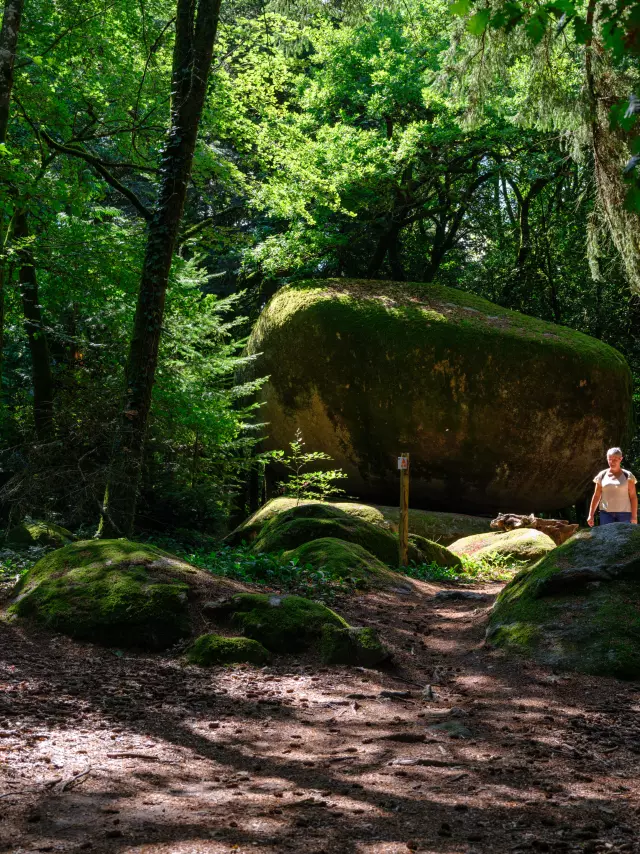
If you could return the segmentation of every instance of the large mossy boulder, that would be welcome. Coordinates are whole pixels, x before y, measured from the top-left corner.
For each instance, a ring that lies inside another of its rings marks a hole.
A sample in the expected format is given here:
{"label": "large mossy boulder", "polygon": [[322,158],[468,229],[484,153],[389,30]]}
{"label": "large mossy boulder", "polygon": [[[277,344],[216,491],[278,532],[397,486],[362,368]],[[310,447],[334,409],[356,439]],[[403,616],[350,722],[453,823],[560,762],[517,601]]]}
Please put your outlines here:
{"label": "large mossy boulder", "polygon": [[521,528],[506,532],[491,532],[464,537],[449,546],[450,551],[457,555],[462,555],[481,559],[495,557],[505,559],[512,559],[530,563],[539,559],[556,548],[554,541],[546,534],[538,530],[527,528]]}
{"label": "large mossy boulder", "polygon": [[[398,537],[393,533],[363,519],[351,516],[337,508],[325,503],[302,504],[273,517],[264,524],[259,534],[252,544],[251,549],[254,553],[288,551],[320,538],[336,538],[359,545],[386,564],[397,566],[399,557]],[[421,553],[417,547],[410,545],[410,558],[421,563]]]}
{"label": "large mossy boulder", "polygon": [[331,537],[323,537],[304,544],[292,550],[284,552],[282,557],[284,561],[295,561],[300,566],[311,565],[313,569],[325,573],[328,578],[349,583],[359,589],[410,587],[407,578],[390,570],[388,566],[358,544]]}
{"label": "large mossy boulder", "polygon": [[297,283],[279,290],[261,314],[248,343],[248,354],[258,356],[252,369],[270,379],[262,388],[262,417],[269,425],[268,449],[286,448],[300,427],[308,449],[327,452],[348,476],[345,489],[366,501],[395,505],[398,492],[397,453],[411,451],[411,492],[413,505],[428,504],[444,510],[493,512],[507,508],[513,512],[538,512],[571,505],[582,495],[602,463],[602,448],[627,442],[631,432],[632,378],[627,364],[620,352],[589,336],[505,309],[467,292],[435,285],[337,279]]}
{"label": "large mossy boulder", "polygon": [[257,641],[270,651],[277,653],[296,653],[307,649],[319,639],[325,625],[348,627],[347,622],[336,613],[321,603],[293,595],[280,596],[267,594],[242,593],[210,605],[207,609],[207,615],[215,622],[227,623],[242,631],[245,636]]}
{"label": "large mossy boulder", "polygon": [[51,629],[77,639],[92,641],[109,646],[157,650],[166,648],[191,634],[189,596],[200,587],[206,592],[214,582],[209,574],[153,546],[118,539],[81,541],[50,553],[35,564],[22,579],[9,610],[18,617],[30,618]]}
{"label": "large mossy boulder", "polygon": [[487,636],[488,643],[530,656],[551,666],[594,674],[636,679],[640,677],[640,526],[618,523],[579,532],[564,544],[556,548],[530,568],[519,573],[502,591],[492,611]]}
{"label": "large mossy boulder", "polygon": [[[265,524],[272,518],[301,505],[329,506],[349,515],[363,520],[389,531],[397,532],[399,520],[399,511],[398,507],[369,505],[353,501],[335,502],[323,502],[307,500],[297,501],[293,498],[279,497],[271,500],[260,508],[226,537],[226,542],[231,545],[238,545],[243,542],[250,543],[257,537]],[[409,508],[409,532],[445,546],[465,536],[490,531],[490,517],[480,517],[455,513],[427,511]]]}
{"label": "large mossy boulder", "polygon": [[186,655],[188,662],[204,667],[242,663],[246,663],[261,666],[269,663],[271,659],[269,652],[257,641],[244,637],[225,637],[217,634],[209,633],[197,638],[188,650]]}
{"label": "large mossy boulder", "polygon": [[275,653],[286,654],[315,651],[328,663],[357,664],[371,666],[389,658],[389,653],[381,643],[374,629],[352,627],[339,615],[321,603],[293,595],[282,596],[263,594],[238,594],[219,602],[209,604],[207,615],[215,622],[227,623],[242,631],[245,636],[259,642],[268,650]]}
{"label": "large mossy boulder", "polygon": [[8,530],[5,536],[5,542],[7,546],[22,548],[34,546],[47,546],[59,548],[71,543],[76,539],[73,533],[65,528],[55,524],[41,521],[25,521]]}
{"label": "large mossy boulder", "polygon": [[270,500],[249,517],[225,538],[225,542],[231,545],[238,545],[243,542],[250,543],[259,535],[263,527],[271,520],[293,509],[304,506],[312,506],[322,508],[329,507],[376,525],[386,530],[393,531],[397,530],[397,523],[386,519],[382,511],[374,506],[353,502],[321,502],[317,500],[298,500],[287,497],[279,497]]}

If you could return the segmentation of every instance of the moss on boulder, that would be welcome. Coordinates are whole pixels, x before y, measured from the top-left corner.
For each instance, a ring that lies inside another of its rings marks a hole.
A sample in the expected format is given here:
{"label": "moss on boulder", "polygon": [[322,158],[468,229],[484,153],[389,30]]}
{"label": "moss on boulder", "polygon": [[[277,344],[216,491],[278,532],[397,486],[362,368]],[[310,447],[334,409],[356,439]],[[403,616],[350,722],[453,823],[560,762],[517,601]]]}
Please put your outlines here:
{"label": "moss on boulder", "polygon": [[50,553],[35,564],[22,579],[9,611],[19,617],[29,617],[49,628],[77,639],[93,641],[110,646],[155,649],[166,648],[190,634],[188,595],[192,586],[207,583],[208,574],[153,546],[119,539],[81,541]]}
{"label": "moss on boulder", "polygon": [[390,659],[390,654],[379,639],[374,629],[366,628],[341,627],[327,624],[323,627],[320,648],[321,657],[324,662],[330,664],[359,665],[366,667],[374,667]]}
{"label": "moss on boulder", "polygon": [[640,675],[640,530],[638,526],[619,523],[580,532],[529,568],[519,573],[502,591],[492,611],[487,637],[489,643],[529,656],[560,669],[576,670],[596,675],[605,675],[637,679]]}
{"label": "moss on boulder", "polygon": [[248,354],[260,355],[249,370],[271,378],[263,387],[261,417],[270,424],[266,449],[286,447],[300,427],[308,448],[326,452],[348,476],[344,488],[365,500],[388,505],[397,499],[397,456],[399,448],[412,452],[411,502],[453,510],[493,512],[507,507],[514,512],[553,510],[576,502],[601,464],[602,447],[626,443],[631,434],[632,376],[621,353],[592,337],[500,307],[472,294],[437,285],[336,279],[302,282],[280,289],[263,311],[248,343]]}
{"label": "moss on boulder", "polygon": [[5,536],[6,545],[18,547],[41,546],[51,546],[55,548],[60,548],[74,541],[76,537],[70,531],[56,524],[39,521],[25,521],[8,530]]}
{"label": "moss on boulder", "polygon": [[420,562],[428,564],[434,563],[440,566],[456,568],[461,567],[462,563],[459,556],[440,544],[431,541],[419,535],[413,534],[409,534],[409,543],[420,552]]}
{"label": "moss on boulder", "polygon": [[199,665],[204,667],[240,663],[247,663],[261,666],[269,663],[271,657],[268,651],[257,641],[244,637],[226,637],[210,633],[199,636],[187,652],[187,658],[190,663]]}
{"label": "moss on boulder", "polygon": [[213,603],[207,610],[208,615],[215,621],[229,622],[243,631],[244,635],[259,642],[270,651],[277,653],[292,653],[304,651],[318,644],[324,625],[332,625],[345,628],[349,626],[345,620],[333,611],[320,603],[302,597],[290,595],[284,596],[264,594],[238,594],[219,603]]}
{"label": "moss on boulder", "polygon": [[[384,563],[391,565],[398,565],[398,538],[395,534],[363,519],[351,516],[336,507],[322,503],[298,505],[274,517],[264,524],[259,534],[250,547],[254,553],[288,551],[320,538],[335,538],[360,545]],[[417,562],[421,560],[420,551],[414,546],[410,546],[410,558]]]}
{"label": "moss on boulder", "polygon": [[[389,506],[379,506],[355,502],[322,502],[305,500],[298,502],[292,498],[280,497],[272,499],[260,508],[226,537],[226,542],[232,545],[238,545],[243,541],[250,542],[258,536],[265,523],[277,516],[300,505],[310,505],[335,508],[347,514],[376,525],[388,531],[397,532],[399,519],[399,508]],[[490,518],[454,513],[428,511],[410,508],[409,513],[409,532],[445,546],[465,536],[490,531]]]}
{"label": "moss on boulder", "polygon": [[296,560],[301,567],[309,563],[314,569],[326,572],[329,577],[350,582],[356,587],[361,589],[406,586],[409,580],[395,572],[360,545],[332,537],[323,537],[304,544],[283,554],[283,560],[287,561]]}
{"label": "moss on boulder", "polygon": [[478,558],[488,558],[492,556],[530,562],[537,560],[556,548],[554,541],[546,534],[535,529],[521,528],[506,532],[492,532],[465,537],[451,544],[449,550],[455,554]]}

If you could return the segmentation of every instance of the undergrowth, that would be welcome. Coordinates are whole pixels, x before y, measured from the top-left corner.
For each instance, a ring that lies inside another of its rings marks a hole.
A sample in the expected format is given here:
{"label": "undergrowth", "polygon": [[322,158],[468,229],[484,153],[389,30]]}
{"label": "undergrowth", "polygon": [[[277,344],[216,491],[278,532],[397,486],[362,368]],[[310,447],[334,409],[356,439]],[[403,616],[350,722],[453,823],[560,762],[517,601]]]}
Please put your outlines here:
{"label": "undergrowth", "polygon": [[330,599],[336,592],[345,592],[354,588],[356,579],[351,580],[337,577],[327,570],[316,569],[310,564],[301,565],[296,559],[284,563],[279,553],[268,553],[252,554],[246,546],[219,546],[215,548],[187,549],[180,543],[163,539],[154,538],[153,543],[181,557],[194,565],[207,570],[213,574],[247,583],[260,584],[299,595],[313,598]]}
{"label": "undergrowth", "polygon": [[[155,544],[214,574],[247,583],[259,584],[313,598],[330,598],[338,592],[344,593],[357,589],[360,578],[337,577],[329,568],[316,568],[310,564],[300,564],[296,559],[284,563],[280,553],[264,553],[254,554],[244,545],[235,547],[221,546],[194,548],[174,540],[153,538]],[[498,555],[481,559],[461,556],[462,568],[445,568],[436,563],[426,564],[412,564],[405,568],[389,567],[395,571],[418,580],[457,583],[466,583],[510,580],[525,564]]]}
{"label": "undergrowth", "polygon": [[478,558],[461,555],[460,559],[462,563],[462,568],[454,567],[441,567],[437,563],[425,564],[416,564],[412,562],[409,566],[399,570],[408,576],[417,580],[459,583],[502,581],[508,581],[521,569],[525,566],[527,562],[514,560],[501,555],[493,555],[482,558]]}

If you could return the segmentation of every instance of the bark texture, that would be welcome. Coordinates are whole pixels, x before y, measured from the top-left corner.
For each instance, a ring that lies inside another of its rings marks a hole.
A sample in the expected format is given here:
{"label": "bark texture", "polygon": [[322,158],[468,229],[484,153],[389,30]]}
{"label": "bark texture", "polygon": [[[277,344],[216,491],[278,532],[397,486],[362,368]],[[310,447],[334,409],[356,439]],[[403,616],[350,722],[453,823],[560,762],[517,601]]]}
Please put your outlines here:
{"label": "bark texture", "polygon": [[126,395],[113,457],[100,534],[128,535],[132,531],[141,476],[145,440],[157,364],[169,274],[180,225],[206,91],[218,23],[221,0],[178,0],[173,60],[171,126],[162,159],[161,171],[162,177],[157,204],[148,228],[148,236],[126,373]]}
{"label": "bark texture", "polygon": [[13,83],[13,74],[18,37],[24,5],[24,0],[5,0],[2,24],[0,31],[0,144],[5,142],[9,117],[10,102]]}

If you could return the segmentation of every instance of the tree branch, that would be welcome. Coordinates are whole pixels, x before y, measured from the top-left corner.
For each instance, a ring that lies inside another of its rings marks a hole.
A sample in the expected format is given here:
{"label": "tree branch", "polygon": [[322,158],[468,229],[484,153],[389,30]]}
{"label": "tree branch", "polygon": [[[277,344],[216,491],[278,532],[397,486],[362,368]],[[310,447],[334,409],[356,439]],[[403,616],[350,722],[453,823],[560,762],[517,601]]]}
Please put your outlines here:
{"label": "tree branch", "polygon": [[132,205],[140,214],[145,220],[150,221],[153,215],[136,194],[124,185],[108,171],[100,160],[82,149],[75,146],[61,144],[56,142],[45,130],[41,129],[39,133],[42,138],[50,147],[59,152],[82,159],[93,167],[104,179],[107,183],[127,198]]}

